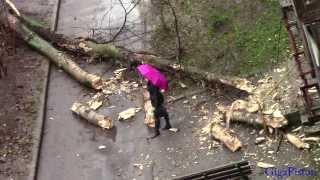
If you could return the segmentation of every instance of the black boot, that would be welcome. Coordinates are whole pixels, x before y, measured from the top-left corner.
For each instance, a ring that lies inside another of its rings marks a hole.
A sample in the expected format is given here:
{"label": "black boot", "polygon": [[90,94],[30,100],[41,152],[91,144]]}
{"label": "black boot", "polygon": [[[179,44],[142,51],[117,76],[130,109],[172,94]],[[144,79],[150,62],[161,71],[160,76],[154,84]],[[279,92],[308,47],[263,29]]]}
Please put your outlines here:
{"label": "black boot", "polygon": [[147,139],[152,139],[160,135],[160,131],[159,131],[161,124],[160,126],[160,121],[159,117],[155,117],[155,129],[154,129],[155,131],[154,135],[151,137]]}
{"label": "black boot", "polygon": [[155,130],[155,134],[151,137],[148,139],[153,139],[160,135],[160,131],[159,130]]}
{"label": "black boot", "polygon": [[168,113],[166,113],[164,117],[166,122],[166,124],[164,128],[163,129],[163,130],[167,130],[171,128],[172,128],[172,127],[169,120]]}

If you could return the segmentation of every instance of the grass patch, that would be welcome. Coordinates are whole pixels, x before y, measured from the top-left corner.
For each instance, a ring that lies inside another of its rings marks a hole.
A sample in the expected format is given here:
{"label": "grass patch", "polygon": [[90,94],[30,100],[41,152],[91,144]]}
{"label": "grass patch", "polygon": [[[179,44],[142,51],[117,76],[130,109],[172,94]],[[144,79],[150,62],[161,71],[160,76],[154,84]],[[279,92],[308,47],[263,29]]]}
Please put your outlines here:
{"label": "grass patch", "polygon": [[[281,21],[281,14],[280,6],[277,0],[242,0],[240,3],[228,2],[224,0],[207,0],[201,1],[201,3],[189,0],[181,1],[176,5],[182,42],[184,51],[183,56],[183,64],[193,65],[208,71],[230,75],[248,76],[267,71],[272,67],[286,59],[288,46],[287,33]],[[156,26],[156,31],[153,35],[152,47],[162,55],[171,55],[175,48],[175,38],[173,20],[169,12],[166,18],[170,32],[165,32],[160,25]]]}
{"label": "grass patch", "polygon": [[[259,5],[255,4],[258,8],[252,8],[245,6],[234,6],[230,11],[215,8],[209,16],[210,24],[208,32],[209,36],[213,38],[217,35],[216,45],[219,45],[222,49],[226,49],[226,53],[233,53],[237,55],[231,57],[226,55],[223,60],[234,64],[233,74],[245,76],[249,76],[266,70],[279,62],[285,58],[288,45],[288,41],[286,31],[280,18],[281,16],[279,5],[277,1],[271,0],[267,1],[260,1]],[[247,7],[248,17],[244,14]],[[225,28],[226,24],[229,28]]]}
{"label": "grass patch", "polygon": [[240,23],[235,24],[235,44],[241,56],[240,74],[245,75],[250,75],[257,72],[261,71],[266,68],[276,64],[287,55],[286,51],[288,47],[288,41],[285,29],[280,19],[280,11],[278,3],[275,1],[268,1],[264,3],[266,6],[265,10],[260,17],[258,17],[255,23],[248,25]]}

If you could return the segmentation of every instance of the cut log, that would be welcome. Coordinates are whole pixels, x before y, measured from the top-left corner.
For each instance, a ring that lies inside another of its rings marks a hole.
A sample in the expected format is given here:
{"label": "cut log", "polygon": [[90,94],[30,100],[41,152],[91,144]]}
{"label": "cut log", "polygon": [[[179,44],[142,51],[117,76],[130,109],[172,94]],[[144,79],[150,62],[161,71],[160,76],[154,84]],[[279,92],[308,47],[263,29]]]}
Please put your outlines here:
{"label": "cut log", "polygon": [[250,124],[256,126],[263,126],[265,121],[265,123],[266,125],[273,128],[279,128],[283,127],[287,125],[287,121],[285,121],[274,118],[267,116],[263,116],[263,120],[259,117],[260,115],[256,113],[251,113],[244,110],[238,110],[232,112],[230,120],[234,122],[240,122]]}
{"label": "cut log", "polygon": [[49,43],[43,39],[31,30],[25,25],[16,17],[8,13],[8,19],[9,27],[18,34],[19,37],[24,40],[27,44],[47,57],[59,67],[65,71],[78,81],[85,85],[86,85],[95,89],[100,89],[103,83],[103,79],[99,76],[89,73],[85,71],[81,68],[66,54],[56,49]]}
{"label": "cut log", "polygon": [[88,122],[103,128],[104,129],[110,129],[113,127],[113,123],[111,118],[97,113],[94,111],[89,107],[80,103],[76,102],[76,104],[75,102],[71,108],[71,112],[72,111],[76,114],[87,120]]}
{"label": "cut log", "polygon": [[242,100],[237,100],[232,103],[232,104],[230,108],[227,112],[227,124],[229,124],[229,121],[240,122],[241,122],[257,126],[262,126],[266,131],[266,126],[274,128],[280,128],[286,126],[288,123],[287,119],[284,116],[276,114],[271,116],[272,115],[263,115],[260,111],[262,110],[261,109],[258,103],[254,102],[250,102]]}
{"label": "cut log", "polygon": [[295,135],[289,133],[285,135],[287,136],[286,137],[290,143],[297,147],[299,149],[309,149],[310,147],[311,146],[307,143],[303,142],[300,138]]}
{"label": "cut log", "polygon": [[236,135],[229,130],[225,128],[218,124],[213,124],[213,125],[211,128],[211,132],[213,137],[218,140],[225,144],[233,153],[242,147],[242,143],[241,142],[236,136]]}
{"label": "cut log", "polygon": [[145,114],[145,118],[144,123],[149,127],[154,128],[155,126],[154,112],[154,108],[151,103],[149,92],[145,90],[143,93],[144,105]]}

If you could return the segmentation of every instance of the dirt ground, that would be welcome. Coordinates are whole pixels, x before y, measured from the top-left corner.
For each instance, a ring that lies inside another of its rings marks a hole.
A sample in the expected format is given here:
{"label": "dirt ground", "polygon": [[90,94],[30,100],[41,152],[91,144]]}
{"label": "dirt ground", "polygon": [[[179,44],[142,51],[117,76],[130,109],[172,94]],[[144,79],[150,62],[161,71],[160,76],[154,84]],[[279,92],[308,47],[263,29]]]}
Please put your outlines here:
{"label": "dirt ground", "polygon": [[0,165],[0,174],[5,176],[26,175],[28,164],[31,159],[32,138],[33,124],[37,116],[39,96],[42,90],[43,74],[45,73],[43,69],[43,58],[36,53],[27,48],[23,43],[17,42],[16,53],[12,56],[5,58],[4,64],[7,67],[8,75],[0,80],[0,104],[1,108],[0,115]]}
{"label": "dirt ground", "polygon": [[[0,164],[0,179],[24,179],[28,174],[29,168],[29,164],[32,158],[33,132],[34,123],[37,117],[39,106],[39,98],[42,90],[46,64],[46,59],[45,58],[29,48],[24,43],[17,39],[13,38],[7,39],[11,35],[6,32],[0,34],[0,42],[6,44],[10,54],[2,54],[2,62],[6,68],[8,74],[0,79]],[[49,23],[52,10],[52,0],[41,1],[36,0],[26,2],[14,1],[19,9],[25,14],[42,20]],[[41,12],[34,13],[35,8],[41,10]]]}

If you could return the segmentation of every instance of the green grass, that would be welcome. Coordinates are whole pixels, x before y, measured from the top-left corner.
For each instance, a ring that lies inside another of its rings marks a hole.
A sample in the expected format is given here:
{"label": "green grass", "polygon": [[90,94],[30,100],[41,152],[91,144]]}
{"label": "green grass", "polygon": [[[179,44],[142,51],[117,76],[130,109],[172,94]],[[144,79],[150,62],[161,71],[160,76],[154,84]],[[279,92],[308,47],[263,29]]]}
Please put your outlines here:
{"label": "green grass", "polygon": [[[223,0],[204,0],[200,3],[192,0],[180,0],[178,6],[176,3],[182,43],[184,49],[183,58],[183,64],[196,66],[207,71],[232,75],[248,76],[267,71],[275,65],[287,59],[288,40],[286,31],[281,21],[281,14],[279,4],[277,0],[242,0],[241,3],[229,3]],[[152,38],[153,47],[160,55],[171,55],[175,48],[175,35],[174,31],[173,20],[168,12],[167,18],[167,22],[170,32],[166,32],[160,25],[156,27],[156,31]]]}
{"label": "green grass", "polygon": [[271,66],[278,63],[283,59],[286,54],[286,49],[288,48],[288,44],[287,35],[282,23],[280,20],[280,13],[278,8],[278,3],[274,1],[269,1],[266,5],[266,11],[257,19],[256,23],[250,25],[238,24],[235,25],[235,40],[236,46],[239,50],[242,58],[240,66],[241,70],[240,71],[241,74],[249,74],[262,70],[266,67]]}
{"label": "green grass", "polygon": [[[269,67],[271,67],[283,60],[286,55],[286,50],[288,47],[288,43],[286,31],[282,24],[280,11],[278,1],[261,1],[264,9],[260,12],[252,12],[252,16],[251,19],[242,18],[238,18],[244,13],[245,9],[237,6],[230,10],[222,10],[217,8],[213,9],[209,17],[210,22],[208,33],[210,37],[218,36],[221,31],[221,27],[228,25],[227,31],[217,39],[216,44],[226,49],[230,49],[238,54],[237,59],[233,60],[233,63],[237,64],[237,68],[232,70],[235,73],[246,76],[252,75],[265,70]],[[224,61],[231,61],[227,59]]]}

